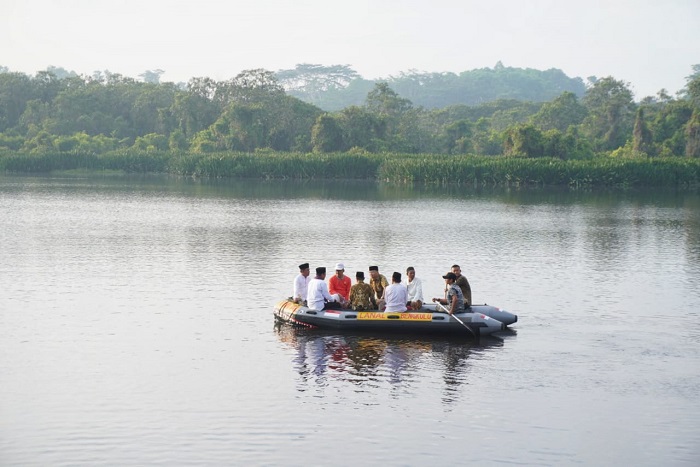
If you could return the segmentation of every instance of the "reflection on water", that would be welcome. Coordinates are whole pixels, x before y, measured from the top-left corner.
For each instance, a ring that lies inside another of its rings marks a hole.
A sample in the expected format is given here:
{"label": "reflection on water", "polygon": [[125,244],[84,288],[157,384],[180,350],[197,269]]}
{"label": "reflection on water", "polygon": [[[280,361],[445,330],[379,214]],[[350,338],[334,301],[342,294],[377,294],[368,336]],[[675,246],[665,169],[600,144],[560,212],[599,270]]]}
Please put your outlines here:
{"label": "reflection on water", "polygon": [[[274,330],[279,340],[294,351],[292,364],[299,377],[298,391],[307,391],[311,386],[327,387],[331,379],[350,383],[361,389],[377,388],[385,383],[396,390],[408,389],[426,371],[439,373],[443,383],[443,402],[447,404],[456,402],[458,391],[468,384],[470,355],[494,350],[503,346],[503,339],[495,336],[481,338],[478,342],[453,336],[404,336],[337,334],[332,332],[293,327],[287,324],[275,323]],[[504,334],[511,337],[517,334],[511,330]]]}

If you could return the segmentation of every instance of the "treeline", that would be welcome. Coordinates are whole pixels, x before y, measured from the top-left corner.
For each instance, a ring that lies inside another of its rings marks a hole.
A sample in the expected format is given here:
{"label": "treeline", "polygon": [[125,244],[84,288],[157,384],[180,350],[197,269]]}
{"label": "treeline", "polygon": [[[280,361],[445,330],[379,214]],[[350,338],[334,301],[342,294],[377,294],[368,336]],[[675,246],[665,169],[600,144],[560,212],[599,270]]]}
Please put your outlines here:
{"label": "treeline", "polygon": [[[448,72],[434,73],[413,71],[401,73],[383,80],[400,96],[410,100],[414,106],[435,109],[458,105],[476,106],[501,99],[535,102],[547,102],[568,91],[582,98],[587,88],[581,78],[570,78],[558,69],[541,70],[506,67],[499,61],[494,68],[484,68],[455,73]],[[275,75],[288,94],[315,105],[325,111],[337,111],[354,105],[359,106],[364,104],[366,96],[376,85],[377,81],[364,79],[348,66],[344,65],[325,66],[316,64],[299,64],[294,69],[277,71]]]}
{"label": "treeline", "polygon": [[[610,77],[591,81],[581,98],[573,91],[564,91],[548,102],[510,99],[500,99],[475,105],[450,105],[436,110],[416,105],[385,82],[375,83],[360,105],[354,105],[329,113],[286,92],[293,75],[257,69],[244,71],[230,80],[216,81],[209,78],[193,78],[187,83],[159,83],[158,72],[144,73],[144,82],[108,72],[85,76],[48,69],[33,76],[7,71],[0,73],[0,150],[5,156],[16,153],[26,154],[63,153],[100,154],[117,151],[169,151],[203,154],[233,152],[254,153],[258,150],[300,153],[383,153],[503,156],[581,160],[601,156],[617,158],[700,157],[700,66],[696,65],[682,94],[672,98],[664,91],[635,103],[628,84]],[[493,86],[498,73],[513,74],[518,70],[503,67],[484,74],[483,87]],[[350,87],[353,82],[336,78],[337,86]],[[296,77],[297,89],[303,89],[303,81]],[[510,81],[502,78],[499,87]]]}

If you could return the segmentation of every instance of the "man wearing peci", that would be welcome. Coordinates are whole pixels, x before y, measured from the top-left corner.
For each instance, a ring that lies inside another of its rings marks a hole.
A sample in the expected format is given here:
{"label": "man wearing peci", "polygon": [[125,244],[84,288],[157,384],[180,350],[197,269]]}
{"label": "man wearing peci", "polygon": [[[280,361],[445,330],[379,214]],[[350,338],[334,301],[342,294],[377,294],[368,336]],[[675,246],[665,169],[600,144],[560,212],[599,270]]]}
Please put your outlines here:
{"label": "man wearing peci", "polygon": [[389,285],[385,276],[379,273],[378,266],[369,266],[370,279],[369,284],[373,290],[374,294],[374,299],[375,303],[380,310],[383,309],[384,303],[384,296],[385,288]]}
{"label": "man wearing peci", "polygon": [[316,276],[310,281],[308,286],[307,305],[309,308],[320,311],[324,309],[341,309],[340,305],[329,292],[325,279],[326,275],[326,267],[316,267]]}
{"label": "man wearing peci", "polygon": [[349,296],[351,309],[358,311],[362,311],[371,310],[376,308],[373,297],[374,293],[370,285],[364,282],[365,277],[363,271],[356,271],[356,283],[351,288]]}
{"label": "man wearing peci", "polygon": [[310,273],[310,267],[309,263],[304,263],[299,265],[300,273],[295,277],[293,289],[293,293],[292,298],[295,303],[303,303],[306,299],[308,292],[308,285],[311,279],[309,275]]}

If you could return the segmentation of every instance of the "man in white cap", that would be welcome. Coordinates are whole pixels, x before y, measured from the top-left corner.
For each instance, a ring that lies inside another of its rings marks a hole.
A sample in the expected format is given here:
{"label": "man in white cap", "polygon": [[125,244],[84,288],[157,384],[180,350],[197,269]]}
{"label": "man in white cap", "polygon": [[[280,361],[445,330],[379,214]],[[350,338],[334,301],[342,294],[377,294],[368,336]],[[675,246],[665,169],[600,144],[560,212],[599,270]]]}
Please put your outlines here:
{"label": "man in white cap", "polygon": [[337,297],[339,302],[345,307],[348,303],[350,290],[352,285],[350,278],[344,275],[345,268],[343,263],[338,263],[335,267],[335,275],[329,279],[329,290],[330,294]]}

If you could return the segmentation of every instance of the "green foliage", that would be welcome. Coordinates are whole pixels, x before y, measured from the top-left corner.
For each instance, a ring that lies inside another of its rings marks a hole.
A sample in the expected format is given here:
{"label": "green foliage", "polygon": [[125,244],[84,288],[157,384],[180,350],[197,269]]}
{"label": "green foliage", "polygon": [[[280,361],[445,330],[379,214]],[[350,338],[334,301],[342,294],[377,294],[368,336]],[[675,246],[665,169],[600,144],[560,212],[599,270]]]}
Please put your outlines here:
{"label": "green foliage", "polygon": [[374,179],[381,161],[380,157],[355,153],[329,154],[278,153],[267,151],[259,151],[254,154],[240,153],[218,153],[202,155],[189,154],[176,156],[169,163],[169,172],[183,175],[205,177],[229,177],[279,179]]}
{"label": "green foliage", "polygon": [[692,158],[700,158],[700,110],[696,109],[686,127],[686,147],[685,156]]}
{"label": "green foliage", "polygon": [[[60,152],[56,151],[22,152],[0,150],[0,171],[17,172],[44,172],[79,169],[120,171],[140,173],[155,172],[200,177],[233,177],[279,179],[357,179],[380,180],[395,183],[441,183],[491,185],[544,185],[649,187],[658,186],[700,186],[700,158],[667,158],[629,157],[620,153],[613,158],[604,157],[587,160],[564,160],[547,157],[535,158],[396,154],[398,153],[373,154],[357,149],[344,153],[282,153],[269,150],[259,150],[254,153],[229,152],[207,153],[148,151],[137,151],[130,149],[112,151],[100,154],[77,151]],[[631,143],[625,147],[633,154]]]}
{"label": "green foliage", "polygon": [[133,146],[134,149],[144,151],[164,151],[168,149],[169,145],[168,138],[163,135],[155,133],[151,133],[143,136],[137,137]]}
{"label": "green foliage", "polygon": [[644,112],[642,107],[638,108],[635,120],[633,132],[633,147],[635,151],[649,155],[653,155],[653,147],[652,134],[647,125],[644,119]]}
{"label": "green foliage", "polygon": [[[458,73],[430,73],[413,71],[377,81],[365,80],[357,76],[353,70],[339,65],[327,68],[338,72],[336,81],[326,78],[324,67],[309,70],[311,74],[306,74],[307,69],[301,66],[294,70],[282,70],[277,74],[291,95],[312,103],[327,111],[338,111],[353,105],[361,105],[366,95],[380,82],[385,82],[401,96],[411,101],[415,105],[430,109],[439,109],[454,105],[474,106],[504,98],[522,101],[546,102],[567,91],[581,97],[587,91],[581,78],[569,78],[561,70],[553,69],[543,71],[510,67],[506,67],[499,63],[493,69],[485,68]],[[329,83],[328,87],[321,93],[319,83]],[[313,74],[317,69],[319,74]]]}
{"label": "green foliage", "polygon": [[590,138],[598,150],[611,150],[624,145],[632,129],[633,119],[635,108],[631,92],[626,83],[616,80],[611,77],[606,77],[595,82],[593,86],[588,90],[583,101],[588,113],[582,124],[584,134]]}
{"label": "green foliage", "polygon": [[400,183],[448,183],[486,185],[566,185],[578,187],[585,186],[622,186],[626,187],[639,186],[698,186],[700,182],[700,160],[672,158],[666,159],[620,159],[600,158],[586,161],[582,160],[565,161],[549,158],[528,159],[522,158],[471,157],[467,156],[448,157],[429,156],[417,158],[390,158],[380,167],[379,179]]}
{"label": "green foliage", "polygon": [[572,159],[581,158],[578,150],[576,138],[571,133],[565,134],[557,129],[552,129],[543,133],[543,156],[565,160],[566,159]]}
{"label": "green foliage", "polygon": [[649,128],[652,134],[655,150],[660,155],[682,155],[685,153],[686,141],[686,126],[691,117],[693,112],[691,104],[687,101],[672,101],[670,100],[663,103],[645,106],[645,117],[651,114],[652,118],[648,123]]}
{"label": "green foliage", "polygon": [[168,147],[170,150],[177,151],[188,150],[188,143],[184,133],[179,128],[171,133],[168,139]]}
{"label": "green foliage", "polygon": [[384,139],[386,134],[386,121],[374,113],[363,107],[352,106],[345,109],[338,114],[338,123],[342,131],[342,137],[343,147],[335,150],[343,150],[351,148],[362,148],[368,151],[377,152],[377,143]]}
{"label": "green foliage", "polygon": [[538,129],[531,125],[521,125],[507,130],[504,145],[504,155],[508,156],[523,157],[542,157],[544,154],[545,141],[542,133]]}
{"label": "green foliage", "polygon": [[323,108],[322,101],[322,96],[332,90],[340,90],[346,87],[354,80],[359,78],[359,75],[347,65],[342,65],[324,66],[316,64],[299,64],[292,70],[281,70],[276,73],[276,77],[287,92],[291,95],[310,103]]}
{"label": "green foliage", "polygon": [[632,141],[628,141],[625,145],[621,147],[616,149],[610,153],[610,158],[615,159],[644,159],[648,158],[648,154],[645,152],[638,149]]}
{"label": "green foliage", "polygon": [[334,116],[327,114],[319,116],[312,129],[312,138],[313,152],[320,153],[336,152],[342,150],[343,140],[342,130],[337,120]]}
{"label": "green foliage", "polygon": [[[499,63],[495,68],[457,74],[411,73],[379,82],[364,82],[363,94],[356,104],[326,115],[317,107],[285,93],[284,88],[314,89],[320,96],[341,89],[358,91],[361,80],[347,66],[323,67],[303,64],[288,73],[284,87],[280,80],[285,74],[260,70],[247,70],[227,81],[218,82],[208,78],[192,78],[185,87],[159,82],[158,69],[143,73],[144,83],[105,71],[86,77],[53,66],[33,77],[0,71],[0,148],[38,155],[73,153],[104,154],[127,148],[140,152],[190,151],[200,157],[211,153],[236,152],[260,154],[261,149],[306,154],[354,152],[381,154],[387,153],[510,156],[525,158],[551,157],[563,160],[591,160],[594,154],[612,154],[614,159],[639,158],[639,153],[655,157],[698,157],[698,110],[700,73],[691,75],[683,98],[673,99],[664,91],[641,102],[638,113],[627,84],[609,77],[594,81],[580,104],[579,93],[566,87],[572,82],[556,69],[543,72],[508,68]],[[499,90],[501,99],[484,101],[475,106],[453,105],[438,109],[413,106],[412,100],[426,90],[453,96],[450,103],[460,102],[459,93]],[[551,102],[542,102],[533,97],[554,91]],[[531,101],[518,100],[526,89],[532,97]]]}
{"label": "green foliage", "polygon": [[24,137],[16,135],[6,134],[0,133],[0,149],[9,149],[14,151],[19,150],[23,146],[25,141]]}
{"label": "green foliage", "polygon": [[543,104],[539,111],[531,117],[532,124],[543,130],[551,130],[555,129],[565,133],[571,125],[578,125],[583,122],[587,114],[587,109],[578,102],[577,96],[573,93],[567,91],[562,94],[552,101]]}

